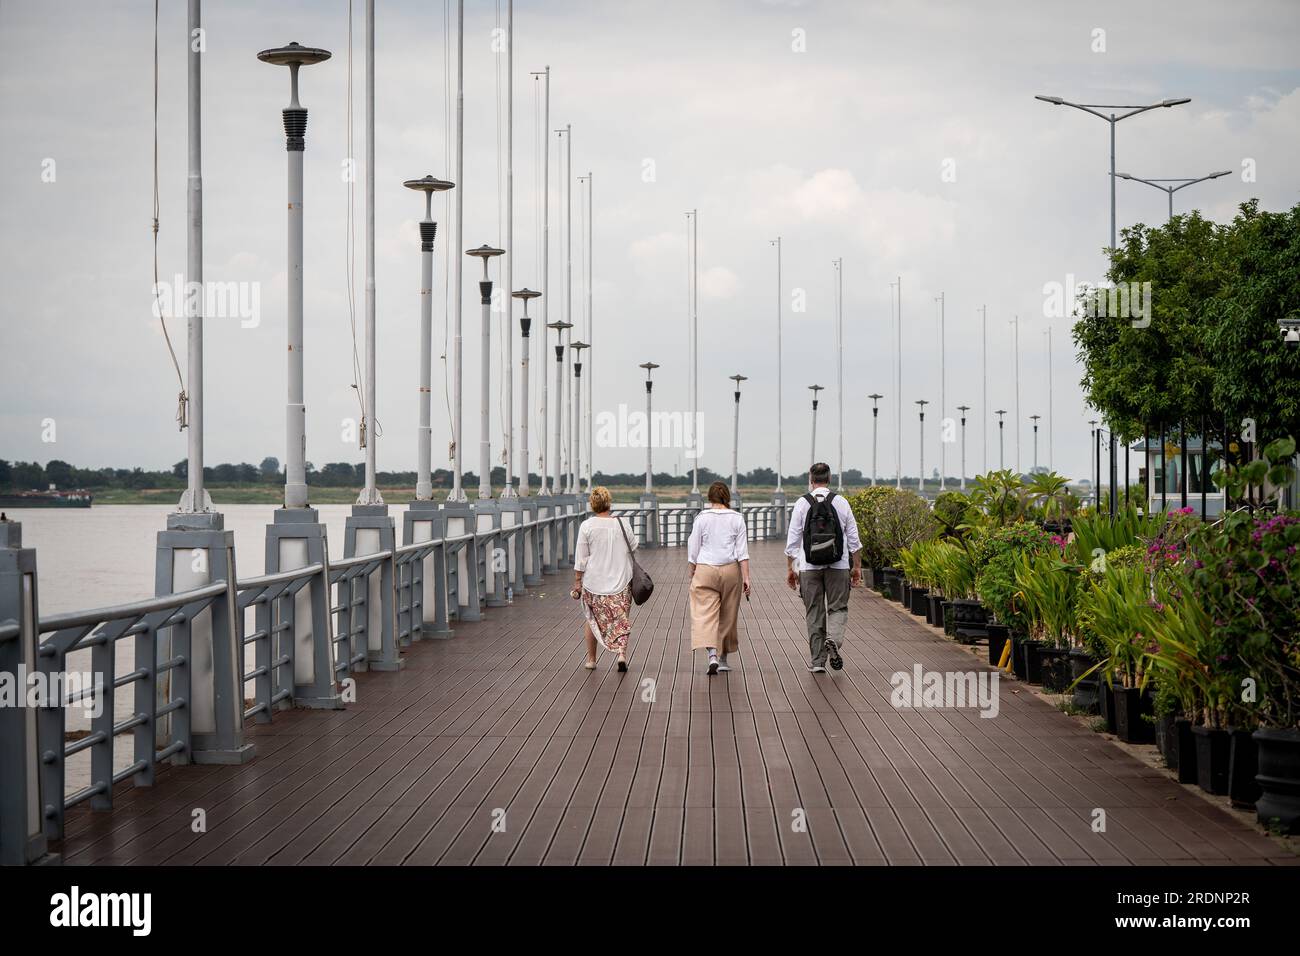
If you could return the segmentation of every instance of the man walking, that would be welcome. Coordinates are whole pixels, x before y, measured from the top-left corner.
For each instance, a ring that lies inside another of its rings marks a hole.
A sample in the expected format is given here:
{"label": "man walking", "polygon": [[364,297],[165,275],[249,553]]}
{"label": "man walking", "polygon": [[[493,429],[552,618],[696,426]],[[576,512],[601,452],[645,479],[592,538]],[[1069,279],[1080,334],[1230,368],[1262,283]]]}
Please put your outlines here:
{"label": "man walking", "polygon": [[831,470],[828,464],[820,462],[812,465],[809,473],[810,491],[796,502],[790,521],[786,549],[788,587],[799,591],[805,607],[811,658],[809,672],[825,674],[827,662],[835,671],[843,667],[839,651],[843,644],[851,587],[859,585],[861,577],[861,545],[857,524],[847,501],[829,489]]}

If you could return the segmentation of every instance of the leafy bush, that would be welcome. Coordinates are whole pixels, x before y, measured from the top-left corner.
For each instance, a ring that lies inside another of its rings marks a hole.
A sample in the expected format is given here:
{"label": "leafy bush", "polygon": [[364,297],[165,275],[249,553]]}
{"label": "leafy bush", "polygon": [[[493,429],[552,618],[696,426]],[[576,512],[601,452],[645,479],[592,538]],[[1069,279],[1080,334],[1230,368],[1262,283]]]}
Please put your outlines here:
{"label": "leafy bush", "polygon": [[[1203,639],[1215,665],[1223,671],[1240,664],[1240,676],[1256,680],[1258,702],[1247,709],[1266,727],[1300,728],[1300,512],[1255,516],[1239,511],[1228,514],[1217,523],[1193,530],[1189,539],[1192,555],[1190,601],[1205,610],[1209,634]],[[1233,691],[1235,701],[1240,691],[1239,680]]]}
{"label": "leafy bush", "polygon": [[1010,625],[1016,632],[1025,633],[1030,623],[1016,597],[1019,589],[1016,580],[1017,563],[1022,555],[1033,555],[1055,550],[1052,537],[1037,525],[1021,522],[987,530],[979,537],[972,549],[972,562],[975,572],[975,588],[981,600],[999,622]]}
{"label": "leafy bush", "polygon": [[1076,594],[1080,579],[1080,568],[1061,560],[1059,553],[1043,552],[1021,554],[1015,568],[1016,596],[1034,636],[1048,641],[1057,647],[1068,647],[1073,643],[1076,630]]}
{"label": "leafy bush", "polygon": [[974,509],[970,497],[959,491],[946,491],[939,494],[934,503],[933,516],[938,526],[940,536],[946,538],[961,538],[967,533],[963,526],[973,521],[975,517],[972,513]]}
{"label": "leafy bush", "polygon": [[890,566],[898,562],[900,551],[918,542],[929,540],[935,536],[936,528],[928,503],[913,491],[877,486],[865,489],[849,498],[850,506],[858,523],[859,533],[863,546],[863,564],[869,567]]}

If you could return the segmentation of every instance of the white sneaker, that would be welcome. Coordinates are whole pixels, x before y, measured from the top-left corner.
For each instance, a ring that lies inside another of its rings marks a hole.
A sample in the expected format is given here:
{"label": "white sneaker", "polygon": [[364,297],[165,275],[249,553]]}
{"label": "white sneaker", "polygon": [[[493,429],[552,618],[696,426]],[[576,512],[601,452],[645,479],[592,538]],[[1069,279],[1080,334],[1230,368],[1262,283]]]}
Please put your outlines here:
{"label": "white sneaker", "polygon": [[808,668],[809,672],[815,674],[822,673],[826,673],[826,669],[824,665],[816,664],[810,664]]}
{"label": "white sneaker", "polygon": [[718,658],[718,672],[729,672],[731,669],[728,664],[725,656]]}
{"label": "white sneaker", "polygon": [[719,669],[719,662],[716,656],[710,656],[708,662],[707,673],[709,676],[713,676],[717,674]]}

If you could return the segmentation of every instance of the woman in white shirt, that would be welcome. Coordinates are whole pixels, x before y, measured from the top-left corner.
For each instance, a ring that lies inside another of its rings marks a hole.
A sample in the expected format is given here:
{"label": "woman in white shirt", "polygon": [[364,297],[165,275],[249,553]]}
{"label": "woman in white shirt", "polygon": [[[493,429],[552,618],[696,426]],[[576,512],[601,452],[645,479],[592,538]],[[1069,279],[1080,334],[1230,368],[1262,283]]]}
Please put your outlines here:
{"label": "woman in white shirt", "polygon": [[717,480],[710,487],[707,495],[710,506],[695,517],[688,545],[688,558],[690,574],[691,650],[704,649],[708,655],[707,673],[711,675],[728,670],[727,655],[738,650],[738,614],[741,595],[750,593],[750,576],[746,526],[742,515],[730,509],[730,492],[726,483]]}
{"label": "woman in white shirt", "polygon": [[597,486],[590,492],[589,501],[593,514],[582,523],[578,531],[574,565],[575,579],[569,596],[581,601],[585,619],[584,631],[587,659],[584,666],[589,670],[596,668],[597,640],[607,650],[617,652],[617,668],[622,672],[627,670],[626,652],[630,628],[632,553],[638,543],[627,522],[611,515],[611,494],[604,486]]}

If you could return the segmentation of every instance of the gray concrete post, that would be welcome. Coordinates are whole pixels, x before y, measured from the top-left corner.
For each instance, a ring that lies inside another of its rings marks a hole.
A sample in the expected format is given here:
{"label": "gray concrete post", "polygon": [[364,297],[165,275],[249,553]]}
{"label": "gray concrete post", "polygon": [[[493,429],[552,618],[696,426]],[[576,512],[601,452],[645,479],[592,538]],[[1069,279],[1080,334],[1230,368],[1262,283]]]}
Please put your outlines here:
{"label": "gray concrete post", "polygon": [[[367,644],[367,664],[370,669],[382,671],[400,670],[405,664],[396,641],[396,602],[395,559],[391,557],[363,581],[353,581],[350,585],[367,587],[365,632]],[[355,505],[345,524],[344,558],[387,552],[391,555],[396,551],[395,525],[386,505]]]}
{"label": "gray concrete post", "polygon": [[340,709],[344,706],[337,683],[338,665],[332,622],[327,536],[325,526],[318,521],[318,512],[312,508],[282,508],[275,511],[273,524],[267,526],[265,569],[268,575],[320,563],[322,569],[308,585],[295,593],[289,608],[281,607],[281,615],[291,621],[294,644],[294,701],[298,707]]}
{"label": "gray concrete post", "polygon": [[[53,861],[48,854],[43,818],[44,802],[38,712],[21,699],[17,707],[0,707],[0,764],[4,777],[0,792],[0,865],[21,865]],[[35,549],[21,547],[21,523],[0,519],[0,673],[12,677],[20,694],[27,695],[27,676],[36,673],[39,644],[36,555]]]}
{"label": "gray concrete post", "polygon": [[[196,763],[241,764],[255,756],[255,746],[243,741],[244,683],[243,614],[238,610],[234,534],[224,529],[220,513],[177,513],[168,516],[167,530],[158,533],[155,568],[155,595],[162,596],[188,590],[222,580],[227,581],[227,594],[188,623],[190,652],[188,656],[188,711],[191,739],[189,759]],[[161,663],[174,656],[174,628],[158,632],[156,663]],[[156,681],[156,698],[161,705],[169,699],[171,671]],[[165,717],[157,723],[160,733],[168,726]]]}

